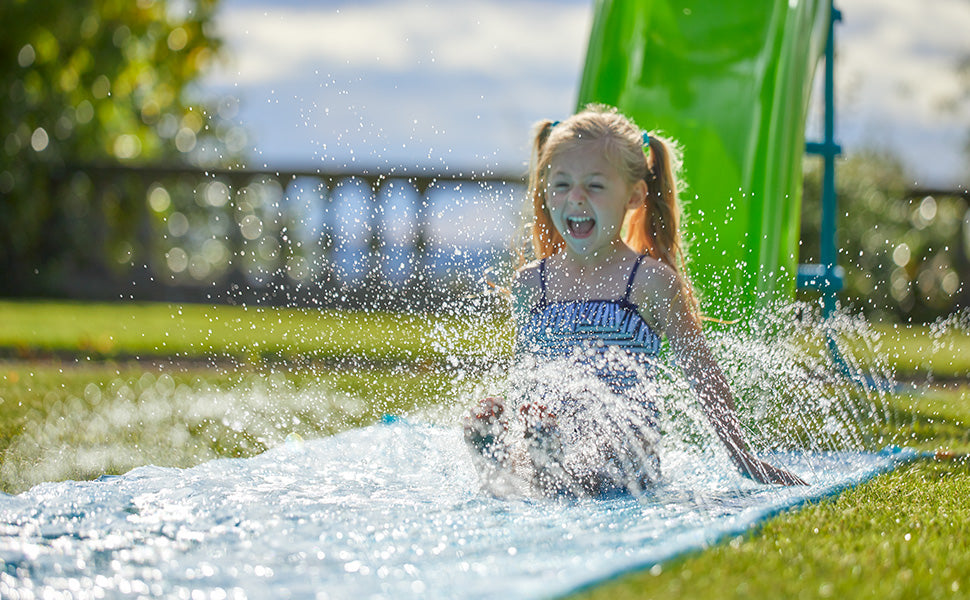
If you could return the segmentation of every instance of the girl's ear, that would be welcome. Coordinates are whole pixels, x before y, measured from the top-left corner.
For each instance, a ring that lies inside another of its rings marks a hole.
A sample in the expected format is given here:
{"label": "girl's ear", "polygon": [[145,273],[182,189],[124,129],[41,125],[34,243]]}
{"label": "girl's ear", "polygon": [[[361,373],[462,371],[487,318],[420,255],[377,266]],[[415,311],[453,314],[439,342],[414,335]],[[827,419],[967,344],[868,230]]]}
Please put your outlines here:
{"label": "girl's ear", "polygon": [[646,181],[641,179],[636,182],[633,186],[629,200],[628,199],[627,209],[634,209],[644,205],[648,191],[648,187]]}

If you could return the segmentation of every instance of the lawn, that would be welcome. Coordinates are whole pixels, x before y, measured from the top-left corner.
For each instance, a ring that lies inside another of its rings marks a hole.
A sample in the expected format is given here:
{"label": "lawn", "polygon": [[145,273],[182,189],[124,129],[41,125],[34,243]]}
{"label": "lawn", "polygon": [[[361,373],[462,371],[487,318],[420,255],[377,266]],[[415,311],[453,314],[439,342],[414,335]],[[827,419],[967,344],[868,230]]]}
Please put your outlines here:
{"label": "lawn", "polygon": [[970,380],[970,323],[955,318],[941,326],[925,326],[880,324],[874,327],[880,338],[880,343],[886,350],[889,359],[900,374],[907,376],[915,376],[921,379],[936,376],[945,378],[954,377],[965,380]]}
{"label": "lawn", "polygon": [[966,462],[934,462],[924,461],[902,467],[831,499],[771,519],[758,531],[726,541],[707,550],[604,585],[575,596],[574,600],[626,600],[649,598],[866,598],[891,599],[934,598],[965,598],[970,596],[970,547],[965,543],[970,533],[970,465]]}
{"label": "lawn", "polygon": [[10,356],[28,358],[62,354],[90,359],[133,358],[166,358],[226,360],[236,363],[260,364],[267,362],[345,362],[396,363],[439,362],[449,357],[508,343],[509,330],[493,339],[483,339],[479,332],[499,330],[490,311],[470,312],[463,306],[445,307],[437,315],[231,306],[181,305],[155,303],[94,304],[57,301],[22,302],[0,301],[0,348]]}
{"label": "lawn", "polygon": [[282,443],[289,436],[315,438],[378,421],[384,414],[403,414],[431,406],[445,406],[461,393],[453,372],[420,368],[278,370],[274,368],[205,369],[194,365],[153,365],[131,362],[70,362],[46,361],[0,361],[0,490],[14,494],[42,481],[92,478],[105,474],[119,474],[141,465],[188,467],[218,457],[253,456]]}
{"label": "lawn", "polygon": [[[11,493],[43,480],[88,477],[125,471],[140,464],[187,466],[219,456],[252,456],[293,436],[314,437],[369,423],[390,412],[439,411],[438,418],[454,421],[471,397],[475,377],[492,357],[509,354],[508,330],[496,328],[494,318],[455,314],[417,315],[142,304],[96,305],[55,302],[0,302],[0,415],[0,487]],[[916,462],[828,500],[774,518],[761,529],[659,567],[594,588],[581,598],[660,598],[787,597],[890,598],[970,596],[968,536],[970,525],[970,465],[959,457],[955,460]],[[916,383],[888,396],[891,428],[886,438],[924,450],[947,450],[960,456],[970,450],[970,336],[965,326],[942,329],[878,326],[879,355],[905,379]]]}
{"label": "lawn", "polygon": [[[475,311],[466,303],[444,308],[434,315],[231,306],[183,305],[151,303],[98,304],[57,301],[0,301],[0,351],[11,357],[29,358],[60,354],[87,359],[142,358],[226,359],[236,364],[290,363],[295,362],[351,363],[355,361],[404,364],[424,362],[440,363],[456,357],[466,360],[484,355],[507,355],[511,347],[511,328],[500,325],[494,301],[486,302],[488,310]],[[951,327],[875,324],[865,336],[853,335],[851,326],[841,343],[860,354],[877,352],[903,378],[956,378],[970,381],[970,327],[956,319]]]}

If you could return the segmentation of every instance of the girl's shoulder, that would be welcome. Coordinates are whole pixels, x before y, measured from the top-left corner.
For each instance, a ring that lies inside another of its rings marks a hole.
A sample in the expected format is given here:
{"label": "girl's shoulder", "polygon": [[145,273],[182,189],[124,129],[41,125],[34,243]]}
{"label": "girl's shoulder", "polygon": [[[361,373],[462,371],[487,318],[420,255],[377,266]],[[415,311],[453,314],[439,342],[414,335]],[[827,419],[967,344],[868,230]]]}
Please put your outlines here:
{"label": "girl's shoulder", "polygon": [[536,260],[521,267],[517,270],[513,278],[511,288],[514,297],[519,305],[524,306],[531,306],[538,302],[541,295],[542,281],[543,276],[542,271],[541,261]]}
{"label": "girl's shoulder", "polygon": [[646,255],[642,260],[633,280],[630,295],[630,301],[638,307],[640,312],[652,327],[662,331],[671,305],[682,287],[681,278],[675,270],[665,263]]}
{"label": "girl's shoulder", "polygon": [[641,260],[639,267],[633,281],[634,290],[638,287],[660,285],[665,286],[676,282],[679,278],[677,272],[667,264],[648,255],[644,255]]}

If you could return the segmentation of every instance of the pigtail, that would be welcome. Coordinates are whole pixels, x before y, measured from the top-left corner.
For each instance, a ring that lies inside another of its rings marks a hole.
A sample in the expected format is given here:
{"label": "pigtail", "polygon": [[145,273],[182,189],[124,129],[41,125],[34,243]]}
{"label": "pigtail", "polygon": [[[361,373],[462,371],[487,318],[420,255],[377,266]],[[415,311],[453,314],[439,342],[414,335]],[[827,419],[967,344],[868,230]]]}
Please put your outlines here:
{"label": "pigtail", "polygon": [[543,167],[541,159],[543,150],[555,125],[552,120],[545,120],[537,123],[529,175],[529,188],[532,201],[534,216],[532,231],[534,253],[536,258],[545,258],[554,254],[564,247],[564,241],[552,222],[545,203],[547,183],[547,169]]}
{"label": "pigtail", "polygon": [[638,233],[642,235],[642,250],[679,272],[685,271],[685,255],[680,234],[680,222],[681,214],[678,196],[678,184],[675,173],[675,166],[679,160],[663,138],[651,135],[646,160],[647,169],[644,179],[647,185],[647,192],[643,207],[634,211],[634,215],[640,214],[639,223],[634,223],[631,218],[631,234]]}
{"label": "pigtail", "polygon": [[687,276],[686,253],[680,230],[681,212],[678,191],[677,173],[680,162],[679,152],[673,144],[664,138],[650,134],[649,146],[645,147],[646,172],[644,179],[647,185],[647,192],[643,205],[632,211],[628,221],[627,243],[637,251],[642,252],[666,264],[676,272],[681,284],[681,291],[696,315],[698,311],[698,304]]}

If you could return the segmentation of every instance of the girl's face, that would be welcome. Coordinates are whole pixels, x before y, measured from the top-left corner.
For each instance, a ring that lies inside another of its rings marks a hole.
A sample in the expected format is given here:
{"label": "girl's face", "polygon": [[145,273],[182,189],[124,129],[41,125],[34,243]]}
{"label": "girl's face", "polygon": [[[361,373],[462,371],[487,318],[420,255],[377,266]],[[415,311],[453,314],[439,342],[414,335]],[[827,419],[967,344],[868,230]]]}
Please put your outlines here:
{"label": "girl's face", "polygon": [[642,181],[632,183],[607,159],[603,143],[594,141],[582,141],[574,143],[560,151],[551,161],[546,194],[546,203],[552,222],[563,238],[568,250],[580,257],[589,257],[619,240],[621,229],[627,211],[645,200],[646,183]]}

